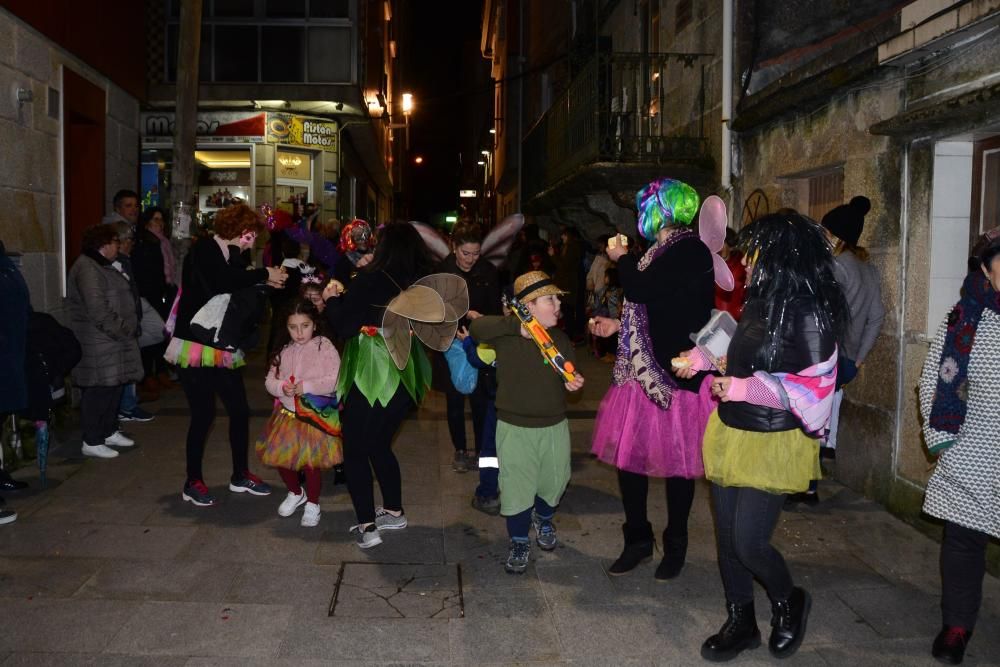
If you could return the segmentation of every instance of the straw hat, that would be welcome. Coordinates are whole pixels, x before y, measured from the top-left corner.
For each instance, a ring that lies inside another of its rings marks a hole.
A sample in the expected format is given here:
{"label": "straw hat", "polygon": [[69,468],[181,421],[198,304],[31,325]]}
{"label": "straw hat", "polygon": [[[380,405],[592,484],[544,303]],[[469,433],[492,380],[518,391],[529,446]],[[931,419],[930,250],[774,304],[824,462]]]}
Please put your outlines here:
{"label": "straw hat", "polygon": [[550,277],[544,271],[532,271],[521,275],[514,282],[513,292],[516,299],[523,303],[548,295],[560,296],[569,293],[558,288]]}

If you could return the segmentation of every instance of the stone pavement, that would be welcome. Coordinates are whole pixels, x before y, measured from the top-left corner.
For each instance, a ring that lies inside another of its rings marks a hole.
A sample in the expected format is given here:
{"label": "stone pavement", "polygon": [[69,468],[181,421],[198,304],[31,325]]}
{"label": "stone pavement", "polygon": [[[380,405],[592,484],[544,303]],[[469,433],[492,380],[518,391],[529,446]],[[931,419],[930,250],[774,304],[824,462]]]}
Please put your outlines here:
{"label": "stone pavement", "polygon": [[[321,527],[307,530],[275,513],[284,491],[262,499],[227,492],[229,457],[222,409],[206,454],[207,481],[222,503],[203,510],[181,502],[185,408],[179,389],[147,407],[159,415],[153,423],[129,425],[139,444],[113,460],[81,460],[77,434],[61,434],[52,456],[50,489],[7,498],[21,515],[15,524],[0,528],[0,595],[4,618],[0,632],[0,665],[369,665],[374,664],[697,665],[700,643],[722,623],[724,613],[706,485],[700,486],[692,515],[689,563],[678,580],[655,583],[652,562],[623,577],[609,578],[604,569],[620,550],[621,513],[613,471],[587,456],[593,415],[608,380],[609,365],[591,361],[582,363],[589,385],[571,409],[574,477],[556,518],[562,545],[550,554],[533,549],[534,562],[523,577],[503,573],[506,544],[504,521],[475,512],[468,504],[477,476],[454,473],[442,397],[433,392],[419,412],[405,423],[395,448],[402,462],[408,529],[384,535],[384,545],[362,553],[347,535],[354,518],[344,486],[325,486]],[[784,514],[774,539],[788,559],[798,583],[812,591],[814,604],[806,643],[792,662],[801,665],[930,665],[929,645],[939,626],[937,544],[846,488],[827,481],[819,509]],[[1000,584],[988,576],[983,617],[967,654],[967,665],[1000,665]],[[247,370],[253,412],[252,433],[258,432],[270,410],[259,364]],[[662,483],[651,487],[651,516],[659,532],[665,519]],[[764,648],[745,654],[733,664],[772,664]],[[757,618],[765,632],[769,618],[767,598],[759,590]],[[255,469],[277,486],[277,476],[255,464]],[[29,466],[15,475],[31,481],[34,471]]]}

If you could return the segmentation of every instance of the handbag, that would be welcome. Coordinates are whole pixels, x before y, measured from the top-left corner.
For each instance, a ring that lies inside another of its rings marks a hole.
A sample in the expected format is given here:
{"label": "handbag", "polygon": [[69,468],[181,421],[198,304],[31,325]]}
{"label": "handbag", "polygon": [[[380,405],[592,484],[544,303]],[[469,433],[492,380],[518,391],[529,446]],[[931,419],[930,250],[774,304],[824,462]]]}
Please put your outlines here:
{"label": "handbag", "polygon": [[331,436],[341,437],[341,426],[339,416],[340,403],[336,396],[331,396],[308,394],[294,395],[295,415],[297,419],[317,428]]}

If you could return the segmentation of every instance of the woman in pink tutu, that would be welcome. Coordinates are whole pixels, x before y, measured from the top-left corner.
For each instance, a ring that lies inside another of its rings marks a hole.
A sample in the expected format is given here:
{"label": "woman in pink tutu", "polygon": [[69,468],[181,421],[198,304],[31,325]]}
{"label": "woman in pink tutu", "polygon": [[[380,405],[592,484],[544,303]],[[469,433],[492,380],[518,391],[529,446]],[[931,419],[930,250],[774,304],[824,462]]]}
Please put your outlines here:
{"label": "woman in pink tutu", "polygon": [[601,461],[616,466],[625,514],[623,552],[607,571],[612,575],[622,575],[653,556],[654,536],[647,514],[648,477],[665,478],[668,519],[663,536],[663,557],[654,575],[661,582],[676,577],[684,566],[688,540],[687,524],[697,479],[704,474],[701,449],[703,433],[714,404],[704,373],[689,379],[678,379],[670,373],[671,359],[691,347],[690,334],[702,328],[710,318],[715,294],[713,262],[710,250],[691,227],[700,202],[697,193],[687,184],[671,179],[659,179],[637,193],[638,230],[645,239],[655,242],[639,260],[619,244],[609,245],[608,256],[617,266],[625,299],[621,319],[594,318],[590,330],[599,337],[620,333],[612,385],[600,405],[595,424],[592,451]]}

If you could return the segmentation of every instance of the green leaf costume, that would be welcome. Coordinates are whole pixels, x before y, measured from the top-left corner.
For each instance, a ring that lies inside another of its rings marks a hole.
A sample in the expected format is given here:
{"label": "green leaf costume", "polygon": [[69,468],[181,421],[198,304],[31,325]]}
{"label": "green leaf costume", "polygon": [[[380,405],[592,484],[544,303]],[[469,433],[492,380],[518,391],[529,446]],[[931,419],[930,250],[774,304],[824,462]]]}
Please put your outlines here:
{"label": "green leaf costume", "polygon": [[418,343],[412,343],[406,365],[402,371],[398,370],[390,355],[382,334],[371,336],[360,332],[348,341],[344,353],[340,370],[337,391],[337,395],[345,399],[351,388],[356,385],[372,407],[378,402],[384,407],[388,405],[401,382],[415,403],[419,405],[431,383],[431,366],[422,345]]}

